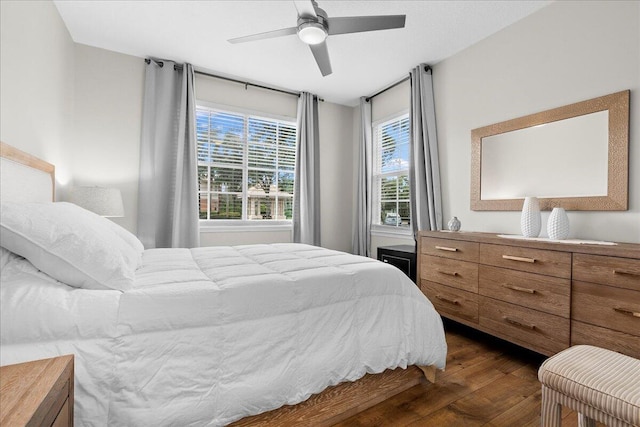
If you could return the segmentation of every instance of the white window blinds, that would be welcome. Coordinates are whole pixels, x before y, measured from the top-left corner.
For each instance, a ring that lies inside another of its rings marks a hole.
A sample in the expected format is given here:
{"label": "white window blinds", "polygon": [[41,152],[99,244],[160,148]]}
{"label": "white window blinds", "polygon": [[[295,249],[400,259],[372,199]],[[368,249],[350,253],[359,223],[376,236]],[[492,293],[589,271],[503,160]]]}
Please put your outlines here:
{"label": "white window blinds", "polygon": [[204,220],[290,220],[292,216],[293,186],[295,162],[296,130],[295,122],[235,112],[224,111],[198,104],[196,115],[197,129],[200,218]]}
{"label": "white window blinds", "polygon": [[398,227],[408,227],[410,223],[409,176],[409,140],[410,126],[408,114],[403,115],[374,125],[373,133],[374,139],[374,169],[373,180],[375,201],[374,208],[374,224]]}

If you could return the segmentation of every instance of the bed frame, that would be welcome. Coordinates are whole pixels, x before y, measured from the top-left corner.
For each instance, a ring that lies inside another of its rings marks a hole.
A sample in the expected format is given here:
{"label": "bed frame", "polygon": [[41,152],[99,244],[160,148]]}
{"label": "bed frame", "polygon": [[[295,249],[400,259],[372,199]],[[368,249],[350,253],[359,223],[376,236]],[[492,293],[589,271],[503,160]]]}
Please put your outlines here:
{"label": "bed frame", "polygon": [[[410,366],[406,369],[398,368],[377,374],[367,374],[357,381],[340,383],[325,390],[296,405],[289,405],[261,414],[244,418],[232,424],[234,426],[258,426],[271,425],[276,426],[298,424],[320,426],[328,426],[346,419],[424,381],[435,382],[436,370],[434,366]],[[0,151],[2,175],[0,187],[3,200],[32,201],[54,201],[55,187],[55,166],[0,141]]]}
{"label": "bed frame", "polygon": [[329,426],[344,420],[426,380],[434,383],[436,368],[432,366],[426,367],[410,366],[406,369],[398,368],[377,374],[368,374],[354,382],[346,382],[327,388],[322,392],[312,396],[307,400],[296,405],[289,405],[261,414],[244,418],[232,424],[233,427],[300,425]]}
{"label": "bed frame", "polygon": [[36,202],[54,201],[55,196],[55,166],[30,154],[20,150],[0,141],[0,195],[3,201]]}

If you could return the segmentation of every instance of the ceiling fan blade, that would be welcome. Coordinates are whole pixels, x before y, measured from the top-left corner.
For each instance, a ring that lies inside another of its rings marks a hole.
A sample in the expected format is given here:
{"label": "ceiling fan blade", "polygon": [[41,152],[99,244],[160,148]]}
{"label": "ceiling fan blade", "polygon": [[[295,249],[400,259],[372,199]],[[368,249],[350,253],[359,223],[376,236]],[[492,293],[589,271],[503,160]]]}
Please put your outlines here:
{"label": "ceiling fan blade", "polygon": [[326,41],[318,44],[310,44],[309,46],[313,54],[319,68],[323,76],[326,76],[332,73],[332,70]]}
{"label": "ceiling fan blade", "polygon": [[297,27],[290,27],[277,30],[260,33],[252,35],[230,39],[227,41],[234,44],[255,41],[265,39],[297,34]]}
{"label": "ceiling fan blade", "polygon": [[328,29],[328,34],[332,35],[372,31],[400,28],[405,26],[406,15],[383,15],[379,16],[366,16],[329,18]]}
{"label": "ceiling fan blade", "polygon": [[293,0],[298,13],[298,17],[308,17],[317,18],[317,16],[314,5],[312,0]]}

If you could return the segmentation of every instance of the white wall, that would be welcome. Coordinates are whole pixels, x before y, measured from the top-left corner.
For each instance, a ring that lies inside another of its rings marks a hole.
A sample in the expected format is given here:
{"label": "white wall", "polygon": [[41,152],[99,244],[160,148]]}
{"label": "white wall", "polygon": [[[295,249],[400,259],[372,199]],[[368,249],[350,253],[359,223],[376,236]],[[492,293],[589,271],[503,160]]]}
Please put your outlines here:
{"label": "white wall", "polygon": [[354,116],[354,108],[325,102],[321,102],[319,106],[320,161],[321,223],[321,245],[327,248],[351,252],[353,183],[352,178],[352,171],[355,165],[353,132]]}
{"label": "white wall", "polygon": [[196,99],[255,111],[266,112],[281,116],[285,116],[295,120],[297,113],[297,97],[293,95],[260,88],[253,86],[245,86],[242,84],[200,74],[196,74],[195,79],[195,83]]}
{"label": "white wall", "polygon": [[[629,212],[568,212],[571,226],[570,237],[640,243],[640,2],[581,1],[577,2],[555,2],[494,35],[434,66],[434,85],[442,180],[445,223],[454,214],[461,220],[463,230],[509,233],[519,234],[519,212],[474,212],[470,210],[470,131],[479,127],[631,88],[629,191]],[[543,215],[543,230],[548,216],[546,211]],[[540,165],[540,174],[544,177],[544,165]]]}
{"label": "white wall", "polygon": [[74,88],[74,44],[53,3],[49,1],[0,1],[0,140],[56,165],[57,184],[57,199],[63,198],[71,177],[71,165],[67,146],[71,137],[71,124]]}
{"label": "white wall", "polygon": [[[470,131],[475,128],[631,88],[629,191],[629,212],[569,212],[571,237],[640,243],[640,84],[640,2],[556,2],[434,66],[434,84],[443,198],[444,224],[455,214],[461,221],[463,230],[520,234],[520,212],[475,212],[470,210]],[[410,101],[408,81],[374,98],[372,108],[373,121],[382,119],[409,107]],[[398,244],[413,244],[412,239],[395,238],[385,235],[372,235],[372,256],[376,256],[377,247]],[[543,228],[545,228],[548,212],[543,212]],[[539,171],[544,177],[544,164]]]}
{"label": "white wall", "polygon": [[410,91],[411,87],[408,79],[400,83],[396,86],[391,88],[371,99],[372,119],[373,124],[377,121],[386,119],[403,112],[409,110],[411,98]]}
{"label": "white wall", "polygon": [[[478,127],[626,89],[631,89],[630,169],[629,184],[630,210],[626,212],[569,212],[573,237],[640,242],[640,47],[640,2],[555,2],[523,20],[434,66],[434,81],[442,179],[445,223],[453,214],[460,218],[463,230],[519,233],[519,212],[472,212],[469,207],[470,159],[470,130]],[[79,184],[100,184],[106,179],[124,191],[126,215],[119,223],[135,231],[139,129],[143,84],[142,59],[74,44],[53,4],[48,1],[1,1],[0,6],[0,139],[57,165],[58,197],[62,198],[72,178]],[[322,237],[323,246],[350,251],[353,187],[346,182],[353,179],[355,132],[359,119],[357,109],[322,102],[320,106]],[[401,85],[374,99],[373,113],[383,115],[386,108],[390,115],[398,102],[406,102],[408,90]],[[228,240],[203,236],[203,244],[226,244],[230,241],[263,241],[265,235],[228,235]],[[380,236],[373,246],[397,243]],[[289,232],[265,240],[288,241]],[[229,104],[238,99],[236,94],[223,97]],[[255,98],[258,90],[250,88],[245,95]],[[93,126],[100,130],[99,134],[91,134]]]}
{"label": "white wall", "polygon": [[76,43],[75,48],[75,84],[73,136],[65,147],[71,162],[74,185],[83,185],[119,188],[122,192],[125,214],[124,218],[113,218],[113,220],[134,233],[136,229],[139,164],[139,151],[144,80],[144,59]]}
{"label": "white wall", "polygon": [[[1,1],[0,139],[5,142],[57,165],[58,199],[65,200],[68,187],[72,185],[114,186],[122,190],[126,217],[113,220],[135,233],[137,218],[137,199],[140,129],[144,83],[144,60],[140,58],[73,43],[53,3],[49,1]],[[322,242],[325,247],[346,250],[350,249],[352,191],[349,179],[352,161],[352,108],[322,102],[319,107],[321,158],[321,176]],[[204,98],[214,102],[296,117],[297,97],[249,87],[247,91],[239,84],[198,76],[197,89]],[[291,231],[202,233],[202,245],[218,245],[291,241]]]}

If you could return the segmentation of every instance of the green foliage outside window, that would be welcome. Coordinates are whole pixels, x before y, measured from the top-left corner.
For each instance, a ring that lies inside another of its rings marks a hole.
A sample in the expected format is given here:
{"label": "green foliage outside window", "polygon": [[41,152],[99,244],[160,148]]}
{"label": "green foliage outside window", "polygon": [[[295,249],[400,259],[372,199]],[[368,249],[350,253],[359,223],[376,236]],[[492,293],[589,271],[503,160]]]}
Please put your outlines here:
{"label": "green foliage outside window", "polygon": [[410,189],[408,173],[409,165],[409,142],[410,122],[407,114],[374,126],[375,168],[373,179],[378,202],[377,207],[379,214],[375,224],[398,227],[408,227],[410,223]]}
{"label": "green foliage outside window", "polygon": [[196,113],[198,153],[198,174],[200,205],[200,219],[207,220],[223,219],[234,220],[274,219],[279,220],[292,219],[292,206],[295,160],[296,130],[295,123],[238,113],[222,111],[199,105]]}

